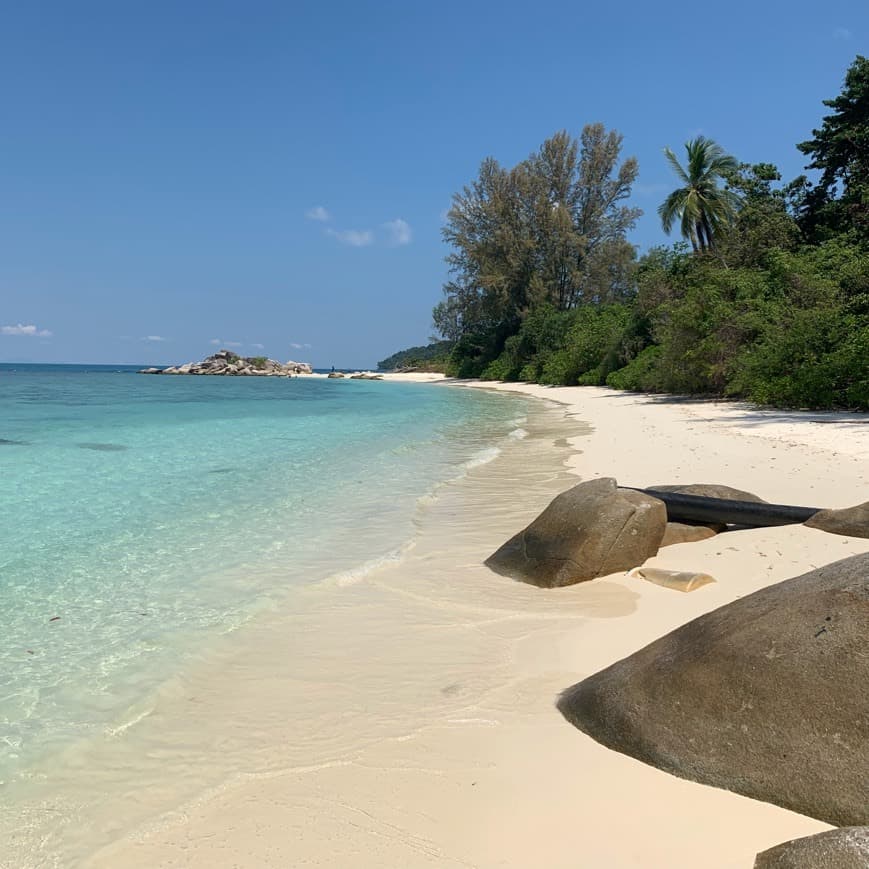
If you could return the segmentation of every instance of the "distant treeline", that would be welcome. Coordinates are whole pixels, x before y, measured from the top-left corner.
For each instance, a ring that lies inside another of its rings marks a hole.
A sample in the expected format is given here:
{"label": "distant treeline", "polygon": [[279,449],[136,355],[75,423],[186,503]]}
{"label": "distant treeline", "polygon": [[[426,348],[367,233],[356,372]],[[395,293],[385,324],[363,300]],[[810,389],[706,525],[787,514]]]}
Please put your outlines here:
{"label": "distant treeline", "polygon": [[450,356],[454,346],[453,341],[436,341],[424,346],[412,347],[398,352],[379,362],[377,366],[379,370],[387,371],[413,368],[417,370],[426,371],[443,372],[448,364]]}
{"label": "distant treeline", "polygon": [[[869,409],[869,61],[859,55],[847,72],[843,93],[824,104],[832,110],[799,148],[819,175],[815,183],[803,176],[784,184],[774,164],[742,164],[702,136],[686,144],[684,165],[668,148],[664,152],[679,181],[658,210],[666,232],[677,225],[685,241],[637,255],[627,236],[640,213],[625,204],[638,173],[636,160],[620,160],[621,136],[598,124],[585,127],[579,142],[560,132],[512,170],[484,160],[477,179],[454,197],[443,236],[450,245],[451,278],[433,315],[437,331],[453,345],[444,368],[450,375],[571,385],[594,384],[632,390],[739,397],[774,406]],[[448,343],[403,352],[416,360],[431,348],[430,364],[436,365]],[[380,365],[391,367],[398,354]]]}

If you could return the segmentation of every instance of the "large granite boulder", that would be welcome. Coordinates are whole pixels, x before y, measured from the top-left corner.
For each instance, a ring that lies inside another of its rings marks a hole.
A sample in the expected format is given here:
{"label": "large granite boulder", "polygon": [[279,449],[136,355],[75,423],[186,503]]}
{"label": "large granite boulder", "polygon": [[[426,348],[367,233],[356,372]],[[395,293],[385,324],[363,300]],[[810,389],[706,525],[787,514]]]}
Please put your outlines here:
{"label": "large granite boulder", "polygon": [[767,850],[757,855],[753,869],[867,869],[869,865],[869,826],[840,828],[815,835],[790,841]]}
{"label": "large granite boulder", "polygon": [[557,496],[531,524],[508,541],[486,560],[486,564],[498,573],[542,587],[558,587],[573,584],[635,567],[657,552],[666,524],[666,509],[663,502],[637,491],[620,489],[614,478],[601,478],[579,484]]}
{"label": "large granite boulder", "polygon": [[864,538],[869,538],[869,502],[867,502],[850,508],[821,510],[804,523],[806,526],[835,534]]}
{"label": "large granite boulder", "polygon": [[[665,492],[729,500],[745,501],[757,503],[766,503],[763,499],[752,493],[721,484],[698,483],[699,484],[672,484],[649,486],[645,488]],[[704,539],[702,536],[691,537],[689,533],[681,529],[675,529],[670,535],[665,535],[665,541],[662,546],[670,545],[673,543]],[[727,528],[727,524],[722,523],[696,524],[692,527],[710,529],[716,533],[724,532]],[[690,527],[687,523],[678,523]]]}
{"label": "large granite boulder", "polygon": [[848,558],[756,592],[698,618],[567,690],[559,700],[559,709],[570,722],[602,744],[681,777],[745,794],[839,826],[869,824],[869,557],[868,553]]}

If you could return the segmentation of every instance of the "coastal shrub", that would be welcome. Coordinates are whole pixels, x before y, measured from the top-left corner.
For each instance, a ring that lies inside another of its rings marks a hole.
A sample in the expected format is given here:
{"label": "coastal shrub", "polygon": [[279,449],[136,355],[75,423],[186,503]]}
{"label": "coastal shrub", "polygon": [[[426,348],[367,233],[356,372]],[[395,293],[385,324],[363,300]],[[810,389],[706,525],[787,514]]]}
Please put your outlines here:
{"label": "coastal shrub", "polygon": [[730,385],[729,393],[743,396],[760,403],[803,408],[859,408],[869,406],[869,320],[858,321],[855,317],[845,317],[837,310],[797,310],[790,311],[781,324],[783,328],[769,331],[760,342],[748,349],[740,359],[739,372]]}
{"label": "coastal shrub", "polygon": [[660,363],[661,348],[657,346],[649,346],[642,351],[624,367],[610,373],[605,380],[606,385],[613,388],[631,391],[643,391],[654,392],[658,390],[656,385],[660,377],[658,367]]}
{"label": "coastal shrub", "polygon": [[255,368],[261,370],[265,368],[267,360],[267,357],[263,356],[257,356],[249,359],[250,364]]}

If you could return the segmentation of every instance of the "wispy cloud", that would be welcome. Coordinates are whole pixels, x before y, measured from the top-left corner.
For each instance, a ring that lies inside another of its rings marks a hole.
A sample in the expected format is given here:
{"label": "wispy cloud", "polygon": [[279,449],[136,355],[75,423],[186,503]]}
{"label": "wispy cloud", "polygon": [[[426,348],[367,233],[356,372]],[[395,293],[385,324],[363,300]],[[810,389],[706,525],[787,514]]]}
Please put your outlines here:
{"label": "wispy cloud", "polygon": [[264,349],[265,345],[261,343],[254,343],[250,345],[256,349]]}
{"label": "wispy cloud", "polygon": [[340,231],[328,228],[325,233],[342,243],[354,247],[363,247],[371,245],[374,240],[374,236],[372,232],[368,230],[346,230]]}
{"label": "wispy cloud", "polygon": [[384,223],[388,236],[388,243],[393,246],[401,246],[409,244],[412,240],[412,230],[409,224],[400,218]]}
{"label": "wispy cloud", "polygon": [[218,346],[222,343],[220,339],[218,338],[214,338],[209,341],[210,346],[211,345]]}
{"label": "wispy cloud", "polygon": [[8,325],[0,326],[0,334],[4,335],[13,336],[42,337],[51,337],[53,333],[45,329],[38,329],[34,324],[26,325],[19,323],[15,325]]}
{"label": "wispy cloud", "polygon": [[[228,341],[218,338],[214,338],[209,341],[209,345],[226,347],[239,348],[243,346],[243,342]],[[256,346],[262,346],[260,345],[253,345]]]}
{"label": "wispy cloud", "polygon": [[852,32],[847,28],[840,26],[834,28],[832,35],[834,39],[843,40],[850,40],[852,37]]}
{"label": "wispy cloud", "polygon": [[150,335],[144,336],[141,340],[148,342],[155,343],[164,342],[167,340],[165,337],[157,335]]}
{"label": "wispy cloud", "polygon": [[296,343],[292,342],[288,345],[294,349],[306,349],[311,348],[312,345],[308,343]]}
{"label": "wispy cloud", "polygon": [[320,205],[311,208],[305,212],[305,217],[310,220],[322,222],[326,222],[331,219],[331,215],[327,209]]}

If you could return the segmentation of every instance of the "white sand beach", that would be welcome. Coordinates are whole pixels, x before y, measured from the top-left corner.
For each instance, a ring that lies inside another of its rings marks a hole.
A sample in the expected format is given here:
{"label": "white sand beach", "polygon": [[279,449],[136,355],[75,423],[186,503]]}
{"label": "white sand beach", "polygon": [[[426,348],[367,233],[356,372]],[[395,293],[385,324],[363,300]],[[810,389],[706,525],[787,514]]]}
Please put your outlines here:
{"label": "white sand beach", "polygon": [[[495,575],[481,563],[501,543],[535,517],[554,495],[581,479],[612,475],[625,485],[712,482],[747,489],[772,502],[837,508],[869,500],[869,421],[865,415],[770,412],[731,403],[695,402],[597,389],[497,384],[461,384],[522,392],[551,402],[546,411],[528,418],[528,437],[511,453],[449,486],[426,509],[414,547],[401,558],[360,576],[336,578],[335,595],[301,594],[295,611],[265,619],[242,648],[235,644],[166,696],[131,737],[136,753],[117,747],[112,785],[113,799],[138,821],[134,828],[113,830],[107,806],[98,838],[107,843],[81,862],[88,867],[367,867],[639,867],[749,869],[757,852],[788,839],[821,831],[827,825],[776,807],[671,776],[601,746],[565,722],[554,706],[560,691],[693,618],[765,586],[869,548],[869,540],[835,536],[798,526],[739,531],[665,549],[648,564],[708,573],[717,581],[686,594],[621,574],[562,589],[543,590]],[[198,781],[197,764],[218,763],[228,757],[237,773],[166,813],[164,806]],[[398,375],[408,379],[437,380],[438,375]]]}

